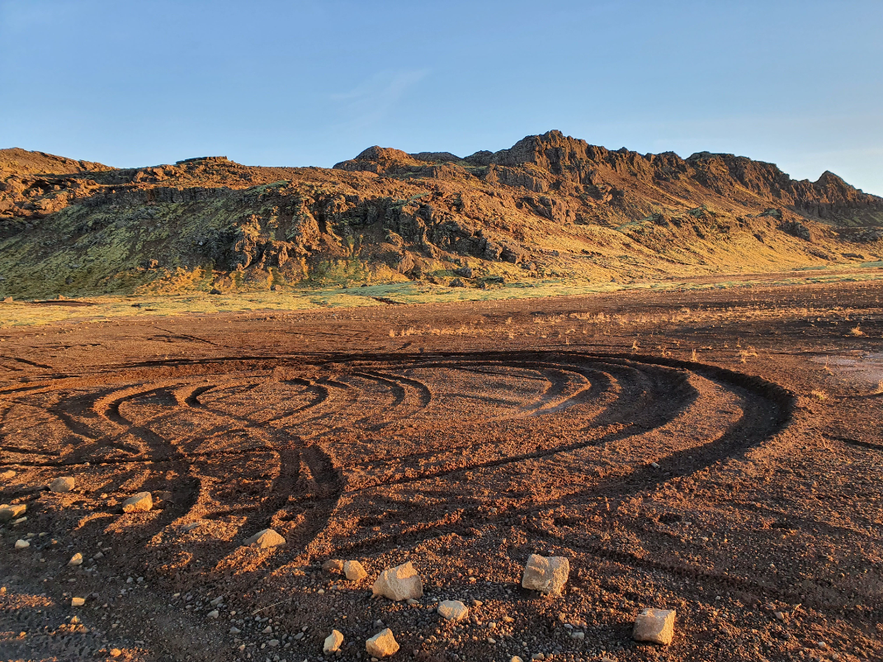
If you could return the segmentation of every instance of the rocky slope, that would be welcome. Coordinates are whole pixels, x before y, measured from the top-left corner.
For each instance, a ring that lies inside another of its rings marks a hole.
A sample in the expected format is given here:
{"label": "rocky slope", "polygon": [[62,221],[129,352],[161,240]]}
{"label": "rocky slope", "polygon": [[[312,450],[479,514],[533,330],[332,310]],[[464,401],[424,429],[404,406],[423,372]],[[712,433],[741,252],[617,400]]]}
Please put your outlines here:
{"label": "rocky slope", "polygon": [[883,249],[883,199],[859,191],[828,171],[815,182],[793,180],[773,165],[727,154],[698,153],[684,159],[672,153],[643,155],[623,149],[614,152],[553,131],[521,140],[510,149],[458,157],[449,153],[417,153],[373,147],[331,169],[247,167],[220,157],[198,158],[156,167],[121,169],[16,149],[0,151],[0,296],[34,297],[112,292],[255,289],[309,283],[321,284],[421,278],[443,284],[486,287],[502,279],[520,281],[540,278],[653,279],[710,273],[760,272],[879,258]]}

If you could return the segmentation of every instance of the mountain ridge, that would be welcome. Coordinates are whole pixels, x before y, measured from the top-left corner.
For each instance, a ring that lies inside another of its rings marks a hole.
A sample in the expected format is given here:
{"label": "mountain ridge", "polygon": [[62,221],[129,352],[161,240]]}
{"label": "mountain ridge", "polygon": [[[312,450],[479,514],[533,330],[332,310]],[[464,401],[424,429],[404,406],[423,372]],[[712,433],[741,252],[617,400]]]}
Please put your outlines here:
{"label": "mountain ridge", "polygon": [[242,166],[224,157],[201,157],[158,166],[123,169],[21,150],[0,150],[0,295],[17,297],[112,292],[257,289],[332,282],[352,283],[410,279],[445,285],[487,287],[500,280],[519,281],[554,278],[649,280],[710,273],[742,273],[880,259],[883,198],[862,192],[827,170],[816,182],[792,179],[775,165],[730,154],[696,153],[684,159],[674,153],[642,154],[625,149],[611,150],[554,131],[525,137],[506,150],[480,151],[462,158],[448,152],[408,152],[374,145],[329,169]]}

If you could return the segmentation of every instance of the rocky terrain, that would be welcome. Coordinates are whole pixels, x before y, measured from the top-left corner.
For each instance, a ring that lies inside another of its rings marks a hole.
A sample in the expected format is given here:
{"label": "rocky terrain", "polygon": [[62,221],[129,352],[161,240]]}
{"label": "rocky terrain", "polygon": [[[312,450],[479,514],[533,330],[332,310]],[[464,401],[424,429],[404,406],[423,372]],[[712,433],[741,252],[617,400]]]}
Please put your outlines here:
{"label": "rocky terrain", "polygon": [[220,157],[197,158],[154,167],[121,169],[16,149],[0,150],[0,295],[21,298],[197,290],[223,292],[317,284],[348,284],[412,279],[462,287],[491,287],[502,278],[512,282],[554,278],[631,281],[708,274],[758,272],[879,260],[883,251],[883,199],[859,191],[828,171],[815,182],[792,180],[774,165],[726,154],[699,153],[684,159],[672,153],[642,155],[625,149],[611,151],[553,131],[521,140],[510,149],[460,157],[447,153],[417,153],[373,147],[331,169],[248,167]]}

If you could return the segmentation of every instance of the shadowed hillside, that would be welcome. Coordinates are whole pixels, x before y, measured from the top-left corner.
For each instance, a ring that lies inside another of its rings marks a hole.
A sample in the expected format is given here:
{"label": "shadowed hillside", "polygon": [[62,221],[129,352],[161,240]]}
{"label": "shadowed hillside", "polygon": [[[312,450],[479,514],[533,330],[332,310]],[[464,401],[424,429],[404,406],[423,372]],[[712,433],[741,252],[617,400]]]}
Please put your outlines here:
{"label": "shadowed hillside", "polygon": [[421,279],[454,286],[491,287],[497,282],[557,278],[639,280],[706,274],[761,272],[882,259],[883,199],[858,190],[826,171],[816,182],[793,180],[774,165],[725,154],[696,153],[685,160],[672,153],[643,155],[623,149],[614,152],[553,131],[521,140],[510,149],[458,157],[449,153],[417,153],[373,147],[331,169],[248,167],[220,157],[198,158],[155,167],[120,169],[16,149],[0,151],[0,296],[28,297],[123,292],[227,291],[305,285]]}

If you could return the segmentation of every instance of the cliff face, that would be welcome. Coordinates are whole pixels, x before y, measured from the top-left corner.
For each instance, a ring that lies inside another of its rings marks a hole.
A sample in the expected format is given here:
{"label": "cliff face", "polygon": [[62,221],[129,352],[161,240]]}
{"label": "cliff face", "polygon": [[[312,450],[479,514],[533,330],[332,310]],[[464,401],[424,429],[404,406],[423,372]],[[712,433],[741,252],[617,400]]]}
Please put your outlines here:
{"label": "cliff face", "polygon": [[731,155],[700,153],[683,159],[672,153],[643,155],[623,149],[614,152],[553,131],[521,140],[509,149],[460,157],[445,152],[412,154],[375,146],[331,169],[246,167],[220,157],[191,159],[171,165],[123,170],[21,150],[0,150],[0,294],[22,297],[114,291],[270,287],[302,282],[353,282],[409,278],[481,286],[503,277],[513,281],[555,277],[649,279],[710,272],[764,271],[856,259],[879,259],[883,199],[856,190],[828,171],[815,182],[794,181],[773,165]]}

